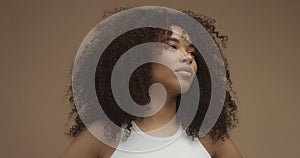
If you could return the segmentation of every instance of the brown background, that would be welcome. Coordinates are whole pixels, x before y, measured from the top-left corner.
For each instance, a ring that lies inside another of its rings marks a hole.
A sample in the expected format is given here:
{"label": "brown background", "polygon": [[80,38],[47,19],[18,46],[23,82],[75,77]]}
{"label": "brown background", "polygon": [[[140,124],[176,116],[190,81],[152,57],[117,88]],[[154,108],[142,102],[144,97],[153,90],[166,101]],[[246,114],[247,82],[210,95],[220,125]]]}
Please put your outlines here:
{"label": "brown background", "polygon": [[70,79],[69,70],[78,48],[81,42],[90,29],[100,21],[104,11],[123,6],[159,5],[179,9],[189,9],[209,15],[217,20],[216,24],[219,31],[229,36],[228,48],[224,52],[229,61],[235,89],[239,99],[239,106],[240,124],[232,133],[232,138],[240,150],[244,157],[270,157],[274,158],[291,157],[298,157],[300,153],[299,123],[300,75],[300,50],[299,46],[300,28],[299,14],[300,6],[298,1],[263,1],[259,0],[245,1],[222,0],[216,1],[211,0],[177,1],[164,1],[128,0],[103,2],[94,0],[90,1],[77,0],[69,1],[36,1],[32,0],[22,1],[2,1],[0,7],[0,32],[1,54],[0,58],[1,86],[1,108],[0,157],[22,157],[27,158],[42,157],[46,158],[59,157],[70,141],[64,134],[66,122],[70,108],[64,96]]}

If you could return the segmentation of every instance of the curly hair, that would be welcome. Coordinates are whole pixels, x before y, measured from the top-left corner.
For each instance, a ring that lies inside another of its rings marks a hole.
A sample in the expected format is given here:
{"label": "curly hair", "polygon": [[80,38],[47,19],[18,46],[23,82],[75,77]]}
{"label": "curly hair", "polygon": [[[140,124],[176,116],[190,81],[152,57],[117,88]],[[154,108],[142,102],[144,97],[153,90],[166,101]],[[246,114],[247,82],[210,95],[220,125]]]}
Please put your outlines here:
{"label": "curly hair", "polygon": [[[100,58],[96,69],[95,82],[96,93],[100,104],[103,110],[110,120],[119,126],[125,123],[127,124],[127,128],[130,132],[131,122],[137,118],[125,112],[118,106],[118,105],[114,99],[111,88],[111,75],[114,66],[122,54],[131,48],[142,43],[153,42],[157,42],[159,36],[161,32],[169,31],[159,28],[145,27],[129,31],[121,35],[111,42],[109,46],[104,51]],[[232,88],[232,83],[228,67],[228,63],[221,50],[226,47],[226,42],[228,41],[228,37],[219,33],[214,25],[216,21],[208,16],[201,14],[201,15],[188,10],[189,11],[182,11],[196,20],[205,28],[219,48],[225,64],[226,76],[227,80],[225,101],[220,116],[215,124],[208,134],[209,134],[214,142],[218,140],[223,140],[230,137],[229,132],[238,123],[237,114],[236,96]],[[199,131],[205,115],[206,114],[211,97],[211,81],[208,68],[204,59],[197,49],[196,51],[198,52],[195,58],[198,68],[196,75],[197,75],[200,89],[200,99],[197,112],[192,122],[188,126],[186,133],[193,138],[199,137]],[[142,105],[149,103],[150,99],[148,92],[148,90],[152,83],[151,80],[151,66],[149,62],[137,68],[130,77],[129,85],[129,89],[131,96],[136,103]],[[85,128],[86,128],[76,109],[72,92],[72,85],[68,88],[69,101],[73,107],[69,117],[75,117],[75,124],[65,133],[71,137],[75,137]],[[128,9],[129,8],[119,8],[112,11],[108,11],[104,13],[104,18],[117,12]],[[92,122],[101,119],[101,115],[93,118],[83,118],[88,120],[84,122]],[[177,109],[181,96],[180,94],[177,98]],[[95,110],[88,107],[87,112],[92,112]],[[111,132],[111,136],[115,135],[116,131]]]}

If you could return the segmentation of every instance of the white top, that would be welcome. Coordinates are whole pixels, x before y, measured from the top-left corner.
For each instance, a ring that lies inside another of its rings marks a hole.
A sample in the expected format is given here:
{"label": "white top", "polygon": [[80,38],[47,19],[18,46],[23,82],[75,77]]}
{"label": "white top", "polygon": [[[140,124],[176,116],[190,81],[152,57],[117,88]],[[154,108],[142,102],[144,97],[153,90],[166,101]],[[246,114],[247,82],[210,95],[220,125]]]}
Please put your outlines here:
{"label": "white top", "polygon": [[[176,133],[171,136],[167,137],[157,137],[149,135],[145,133],[132,121],[132,125],[131,132],[130,136],[124,141],[121,140],[117,148],[112,155],[111,158],[170,158],[211,158],[210,154],[207,151],[198,139],[196,137],[193,141],[190,135],[189,137],[180,125]],[[124,136],[124,130],[122,130],[122,139]]]}

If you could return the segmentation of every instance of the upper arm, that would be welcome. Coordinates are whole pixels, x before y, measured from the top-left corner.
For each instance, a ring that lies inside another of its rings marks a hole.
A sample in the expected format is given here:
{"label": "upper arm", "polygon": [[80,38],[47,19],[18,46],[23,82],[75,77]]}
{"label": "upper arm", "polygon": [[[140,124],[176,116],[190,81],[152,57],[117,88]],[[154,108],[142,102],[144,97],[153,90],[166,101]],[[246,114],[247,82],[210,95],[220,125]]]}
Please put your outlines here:
{"label": "upper arm", "polygon": [[90,158],[98,158],[99,152],[100,147],[101,149],[101,143],[86,129],[84,129],[71,143],[63,155],[62,158],[83,158],[81,157]]}
{"label": "upper arm", "polygon": [[84,130],[80,132],[80,133],[70,144],[61,158],[91,158],[106,157],[111,154],[114,150],[114,148],[107,145],[99,140],[89,131],[90,130],[99,134],[104,135],[103,130],[100,131],[99,129],[103,129],[103,123],[99,122],[94,122],[89,126],[89,130],[88,129],[85,128]]}
{"label": "upper arm", "polygon": [[213,143],[213,148],[214,154],[216,158],[242,158],[242,156],[240,152],[239,152],[237,148],[234,144],[231,139],[227,138],[226,137],[224,141],[219,141],[214,144]]}

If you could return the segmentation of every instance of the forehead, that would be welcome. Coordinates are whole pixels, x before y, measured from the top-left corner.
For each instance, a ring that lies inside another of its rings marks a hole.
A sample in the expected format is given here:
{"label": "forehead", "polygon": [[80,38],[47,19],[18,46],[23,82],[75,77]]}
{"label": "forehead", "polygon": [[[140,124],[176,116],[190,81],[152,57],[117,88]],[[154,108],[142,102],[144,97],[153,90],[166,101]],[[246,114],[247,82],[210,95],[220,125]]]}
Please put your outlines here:
{"label": "forehead", "polygon": [[170,28],[170,29],[172,32],[171,38],[172,36],[178,38],[180,40],[182,40],[188,43],[192,43],[192,42],[189,35],[188,36],[187,32],[180,27],[175,25],[172,25]]}

